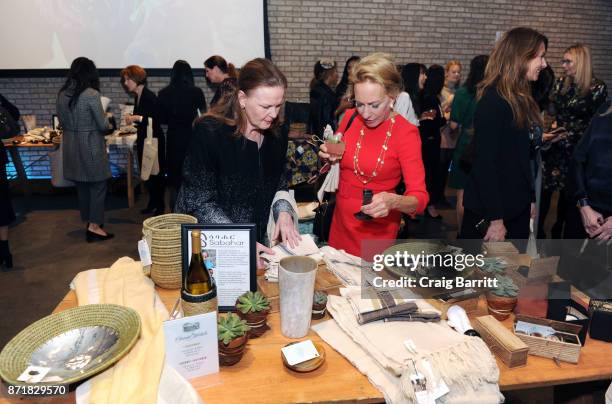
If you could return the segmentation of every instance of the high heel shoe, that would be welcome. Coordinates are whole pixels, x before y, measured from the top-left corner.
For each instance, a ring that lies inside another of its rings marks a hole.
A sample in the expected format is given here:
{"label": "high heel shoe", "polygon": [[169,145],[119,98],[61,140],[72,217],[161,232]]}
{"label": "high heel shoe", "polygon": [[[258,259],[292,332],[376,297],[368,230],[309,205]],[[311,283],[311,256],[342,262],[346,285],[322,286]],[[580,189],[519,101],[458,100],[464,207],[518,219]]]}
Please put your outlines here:
{"label": "high heel shoe", "polygon": [[101,235],[91,231],[87,230],[86,237],[86,241],[89,243],[99,241],[103,241],[108,240],[114,237],[114,234],[106,232],[108,233],[105,235]]}

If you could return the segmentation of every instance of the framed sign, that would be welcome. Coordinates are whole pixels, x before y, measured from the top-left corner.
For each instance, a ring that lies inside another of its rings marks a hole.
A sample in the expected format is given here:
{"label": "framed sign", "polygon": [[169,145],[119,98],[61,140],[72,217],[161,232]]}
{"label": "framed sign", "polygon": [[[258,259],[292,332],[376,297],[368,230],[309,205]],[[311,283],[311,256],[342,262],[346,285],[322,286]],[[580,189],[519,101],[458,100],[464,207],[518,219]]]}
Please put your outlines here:
{"label": "framed sign", "polygon": [[185,279],[191,258],[191,232],[198,229],[201,233],[202,253],[206,268],[210,271],[216,285],[219,311],[229,311],[234,309],[236,299],[246,291],[257,291],[256,270],[256,224],[181,224],[182,265],[182,279]]}

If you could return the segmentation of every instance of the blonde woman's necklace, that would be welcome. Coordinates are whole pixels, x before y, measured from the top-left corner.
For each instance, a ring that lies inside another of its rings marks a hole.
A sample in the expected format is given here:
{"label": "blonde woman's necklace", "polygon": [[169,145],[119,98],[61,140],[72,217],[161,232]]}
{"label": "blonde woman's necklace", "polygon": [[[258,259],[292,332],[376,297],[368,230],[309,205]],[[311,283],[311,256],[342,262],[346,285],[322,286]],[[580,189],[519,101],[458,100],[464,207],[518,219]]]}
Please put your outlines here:
{"label": "blonde woman's necklace", "polygon": [[360,136],[357,142],[353,160],[354,172],[355,175],[364,185],[372,181],[378,174],[384,163],[386,152],[388,149],[388,144],[392,134],[392,129],[395,122],[395,114],[392,113],[389,119],[390,123],[382,146],[377,159],[375,167],[371,174],[367,174],[359,167],[359,156],[362,146],[365,134],[364,129],[365,125],[363,125],[360,131]]}

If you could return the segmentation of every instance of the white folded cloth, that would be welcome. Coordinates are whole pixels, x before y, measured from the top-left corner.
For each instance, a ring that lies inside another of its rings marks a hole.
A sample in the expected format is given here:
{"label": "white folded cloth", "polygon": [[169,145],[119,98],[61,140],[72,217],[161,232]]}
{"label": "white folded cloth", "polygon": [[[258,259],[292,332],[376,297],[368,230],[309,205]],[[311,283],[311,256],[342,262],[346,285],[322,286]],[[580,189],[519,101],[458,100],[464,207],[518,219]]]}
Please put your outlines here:
{"label": "white folded cloth", "polygon": [[341,165],[339,163],[330,164],[332,165],[321,187],[318,191],[317,194],[319,202],[323,202],[323,197],[325,192],[330,192],[332,193],[337,191],[339,184],[340,170],[339,166]]}
{"label": "white folded cloth", "polygon": [[278,282],[278,263],[283,258],[291,256],[307,256],[313,258],[319,263],[323,257],[323,256],[310,234],[301,234],[301,241],[297,246],[293,248],[288,245],[280,244],[275,245],[272,249],[276,253],[273,255],[264,253],[259,255],[267,261],[266,264],[267,270],[265,274],[265,279],[271,282]]}
{"label": "white folded cloth", "polygon": [[[411,322],[390,322],[378,321],[359,326],[350,302],[345,297],[329,295],[327,308],[340,329],[363,351],[367,353],[377,365],[373,367],[371,360],[360,368],[369,378],[377,378],[376,387],[386,386],[384,392],[386,398],[392,402],[415,402],[416,396],[410,377],[416,367],[421,374],[428,375],[427,383],[437,384],[442,379],[451,391],[439,398],[438,403],[500,403],[503,399],[498,387],[499,369],[486,344],[479,338],[466,336],[453,331],[445,322],[435,323]],[[346,351],[346,339],[331,337],[323,331],[320,335],[333,347],[341,352]],[[359,355],[355,357],[347,357],[352,363],[363,361]],[[405,346],[408,340],[415,351],[410,350]],[[319,334],[319,327],[312,327]],[[385,379],[380,379],[382,372]]]}
{"label": "white folded cloth", "polygon": [[342,250],[338,250],[330,246],[325,246],[320,248],[320,250],[323,254],[323,259],[327,266],[328,270],[338,277],[344,286],[361,286],[362,266],[361,258],[347,253]]}

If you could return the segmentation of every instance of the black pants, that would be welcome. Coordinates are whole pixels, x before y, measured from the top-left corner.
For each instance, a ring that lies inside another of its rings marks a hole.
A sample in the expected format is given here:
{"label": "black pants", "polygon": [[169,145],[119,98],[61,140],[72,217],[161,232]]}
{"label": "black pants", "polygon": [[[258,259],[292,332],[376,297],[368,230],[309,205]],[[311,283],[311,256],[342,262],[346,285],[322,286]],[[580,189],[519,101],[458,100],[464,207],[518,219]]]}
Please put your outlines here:
{"label": "black pants", "polygon": [[422,155],[425,172],[426,187],[429,194],[429,205],[435,205],[441,201],[440,188],[440,138],[439,136],[432,136],[430,137],[422,136]]}
{"label": "black pants", "polygon": [[79,207],[82,221],[100,225],[104,224],[104,215],[105,201],[107,190],[107,180],[96,182],[75,182],[78,195]]}
{"label": "black pants", "polygon": [[439,180],[437,194],[440,202],[445,200],[444,194],[446,186],[449,173],[449,169],[451,164],[454,152],[454,149],[446,148],[440,148],[440,157],[439,172],[438,176]]}
{"label": "black pants", "polygon": [[[516,239],[527,240],[529,236],[530,205],[526,205],[528,206],[517,216],[511,219],[504,219],[503,222],[507,232],[505,239]],[[464,212],[464,216],[460,233],[459,238],[468,239],[481,239],[485,236],[477,230],[476,226],[483,218],[483,216],[471,211],[466,208]]]}
{"label": "black pants", "polygon": [[[566,214],[569,208],[566,194],[563,190],[559,192],[559,197],[557,205],[556,219],[551,231],[551,239],[560,239],[562,234],[564,224],[566,223]],[[552,197],[554,191],[543,188],[542,187],[540,199],[540,211],[538,227],[538,238],[546,238],[545,235],[544,228],[545,220],[550,208]]]}

